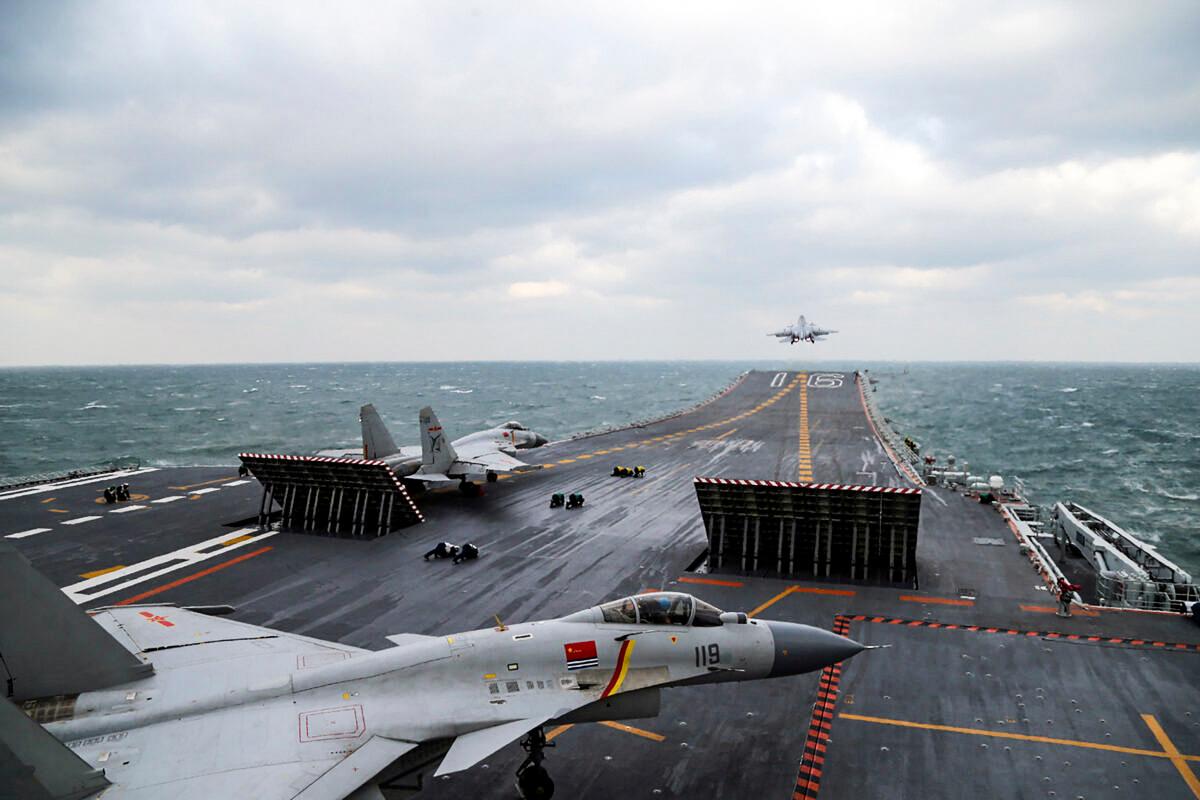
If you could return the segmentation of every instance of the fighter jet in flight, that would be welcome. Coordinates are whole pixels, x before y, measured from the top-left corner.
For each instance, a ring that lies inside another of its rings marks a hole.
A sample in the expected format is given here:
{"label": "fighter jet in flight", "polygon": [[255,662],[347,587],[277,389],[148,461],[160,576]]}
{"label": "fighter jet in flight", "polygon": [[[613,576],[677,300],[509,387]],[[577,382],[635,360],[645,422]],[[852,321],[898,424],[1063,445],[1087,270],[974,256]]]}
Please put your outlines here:
{"label": "fighter jet in flight", "polygon": [[[541,467],[527,464],[514,457],[517,450],[539,447],[547,443],[547,438],[514,421],[507,422],[498,427],[469,434],[450,442],[433,409],[427,405],[419,411],[421,446],[398,447],[374,406],[368,403],[359,410],[363,444],[362,458],[384,460],[398,477],[415,484],[433,484],[457,481],[464,492],[472,491],[477,480],[495,481],[500,473],[536,470]],[[359,455],[358,451],[321,451],[317,455],[330,456]]]}
{"label": "fighter jet in flight", "polygon": [[781,677],[814,671],[857,655],[865,646],[819,628],[724,612],[686,593],[658,592],[621,599],[555,619],[435,636],[404,634],[386,637],[395,645],[375,652],[215,617],[229,607],[190,609],[167,605],[119,606],[83,612],[10,545],[0,543],[0,636],[9,700],[0,700],[0,785],[11,786],[19,797],[200,800],[223,797],[293,800],[383,797],[397,787],[420,785],[420,773],[442,775],[467,769],[518,739],[529,753],[517,772],[517,786],[526,798],[550,798],[555,786],[543,764],[547,725],[652,717],[658,715],[662,688]]}
{"label": "fighter jet in flight", "polygon": [[787,326],[780,331],[766,335],[777,337],[781,343],[793,344],[799,341],[805,341],[812,343],[819,341],[830,334],[836,333],[839,331],[823,329],[806,321],[805,316],[801,315],[796,324]]}

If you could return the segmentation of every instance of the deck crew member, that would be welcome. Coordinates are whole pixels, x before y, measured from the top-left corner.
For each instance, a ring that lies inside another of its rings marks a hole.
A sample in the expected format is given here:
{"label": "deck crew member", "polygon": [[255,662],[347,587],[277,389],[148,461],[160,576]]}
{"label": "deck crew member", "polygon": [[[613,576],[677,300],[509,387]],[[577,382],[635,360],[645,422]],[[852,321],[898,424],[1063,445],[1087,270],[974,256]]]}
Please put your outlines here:
{"label": "deck crew member", "polygon": [[453,563],[457,564],[462,561],[478,559],[480,554],[479,548],[472,543],[468,542],[463,545],[458,553],[453,556]]}
{"label": "deck crew member", "polygon": [[449,542],[441,542],[423,556],[424,560],[428,561],[430,557],[439,558],[453,558],[459,554],[460,550],[459,546]]}

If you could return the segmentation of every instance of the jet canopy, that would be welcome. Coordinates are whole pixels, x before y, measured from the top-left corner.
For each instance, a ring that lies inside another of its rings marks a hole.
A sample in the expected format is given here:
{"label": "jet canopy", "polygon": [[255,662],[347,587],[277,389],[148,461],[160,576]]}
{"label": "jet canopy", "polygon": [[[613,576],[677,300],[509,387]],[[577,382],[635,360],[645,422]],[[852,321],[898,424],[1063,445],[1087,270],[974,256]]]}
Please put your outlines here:
{"label": "jet canopy", "polygon": [[509,430],[528,431],[527,427],[516,421],[508,421],[501,425],[500,428]]}
{"label": "jet canopy", "polygon": [[711,627],[722,625],[719,609],[688,594],[675,592],[655,592],[629,597],[607,603],[600,606],[603,622],[610,623],[646,625],[673,625]]}

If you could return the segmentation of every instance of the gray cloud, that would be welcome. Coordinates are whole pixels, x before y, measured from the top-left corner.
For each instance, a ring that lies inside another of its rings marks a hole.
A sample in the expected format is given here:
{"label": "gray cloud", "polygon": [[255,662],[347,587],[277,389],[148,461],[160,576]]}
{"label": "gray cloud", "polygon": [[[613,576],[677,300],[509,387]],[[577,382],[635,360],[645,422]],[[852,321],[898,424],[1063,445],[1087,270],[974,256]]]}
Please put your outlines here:
{"label": "gray cloud", "polygon": [[[522,10],[366,3],[340,9],[304,4],[9,4],[0,34],[0,334],[15,342],[7,363],[111,361],[111,349],[72,334],[63,321],[100,327],[138,345],[125,359],[159,361],[453,358],[762,357],[763,331],[801,312],[846,332],[822,350],[831,357],[1200,359],[1200,322],[1196,314],[1200,216],[1200,13],[1192,3],[1129,6],[1077,3],[790,6],[524,6]],[[1112,319],[1126,326],[1112,342]]]}

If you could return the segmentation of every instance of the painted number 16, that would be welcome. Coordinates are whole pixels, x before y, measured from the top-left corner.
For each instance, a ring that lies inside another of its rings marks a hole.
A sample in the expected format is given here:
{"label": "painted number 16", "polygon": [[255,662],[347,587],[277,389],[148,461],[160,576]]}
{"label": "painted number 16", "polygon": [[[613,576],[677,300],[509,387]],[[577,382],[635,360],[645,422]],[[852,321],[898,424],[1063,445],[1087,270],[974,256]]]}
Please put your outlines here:
{"label": "painted number 16", "polygon": [[720,660],[719,646],[714,643],[706,646],[698,646],[694,648],[697,667],[707,666],[711,664],[717,664]]}

